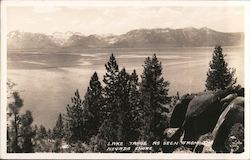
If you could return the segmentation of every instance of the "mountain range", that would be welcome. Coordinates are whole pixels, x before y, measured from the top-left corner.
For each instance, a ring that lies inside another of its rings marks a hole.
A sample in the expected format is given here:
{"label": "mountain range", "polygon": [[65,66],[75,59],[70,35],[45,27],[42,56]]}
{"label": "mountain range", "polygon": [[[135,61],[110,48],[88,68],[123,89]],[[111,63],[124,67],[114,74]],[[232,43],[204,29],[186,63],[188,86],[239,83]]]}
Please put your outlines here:
{"label": "mountain range", "polygon": [[39,33],[22,32],[18,31],[12,31],[8,33],[7,41],[8,49],[36,49],[59,48],[70,48],[78,49],[99,48],[154,48],[177,47],[202,47],[219,45],[226,46],[240,46],[243,42],[244,37],[244,33],[240,32],[231,33],[221,32],[205,27],[201,28],[187,27],[189,28],[176,29],[166,28],[144,29],[140,29],[132,30],[124,34],[118,35],[97,35],[95,34],[87,36],[81,33],[77,32],[55,32],[50,35]]}

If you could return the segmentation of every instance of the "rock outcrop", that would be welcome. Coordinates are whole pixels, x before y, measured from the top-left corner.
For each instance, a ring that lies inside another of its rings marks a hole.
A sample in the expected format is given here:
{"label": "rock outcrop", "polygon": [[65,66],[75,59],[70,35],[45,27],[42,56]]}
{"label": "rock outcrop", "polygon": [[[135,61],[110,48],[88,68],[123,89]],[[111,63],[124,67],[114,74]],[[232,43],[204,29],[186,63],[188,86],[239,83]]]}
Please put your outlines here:
{"label": "rock outcrop", "polygon": [[[211,91],[199,93],[197,95],[189,96],[186,95],[182,97],[176,105],[171,116],[170,125],[175,130],[166,129],[164,133],[167,141],[195,141],[202,144],[200,145],[193,145],[185,146],[190,148],[196,152],[204,152],[204,147],[207,152],[238,152],[236,153],[243,152],[244,148],[244,97],[241,96],[244,95],[244,89],[239,87],[235,87],[233,88],[229,88],[225,90]],[[175,145],[177,146],[165,147],[165,152],[171,152],[182,145]],[[167,133],[170,131],[174,131],[176,133],[171,133]],[[209,135],[209,138],[206,136]]]}

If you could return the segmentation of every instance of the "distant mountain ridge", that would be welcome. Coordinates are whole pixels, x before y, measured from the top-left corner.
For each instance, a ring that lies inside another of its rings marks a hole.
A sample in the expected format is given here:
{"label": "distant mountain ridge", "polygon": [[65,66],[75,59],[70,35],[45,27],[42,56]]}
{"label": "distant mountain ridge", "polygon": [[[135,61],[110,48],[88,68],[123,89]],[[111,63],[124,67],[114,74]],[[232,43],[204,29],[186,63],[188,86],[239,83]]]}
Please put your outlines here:
{"label": "distant mountain ridge", "polygon": [[74,48],[78,49],[95,48],[153,48],[176,47],[202,47],[219,45],[226,46],[240,46],[243,42],[244,37],[244,33],[240,32],[232,33],[228,33],[216,31],[206,27],[201,28],[187,27],[189,28],[177,29],[166,28],[144,29],[138,29],[132,30],[124,34],[118,35],[91,35],[87,36],[81,33],[77,32],[56,32],[50,35],[48,35],[41,33],[34,33],[15,31],[9,32],[7,41],[8,49],[35,49],[58,48]]}

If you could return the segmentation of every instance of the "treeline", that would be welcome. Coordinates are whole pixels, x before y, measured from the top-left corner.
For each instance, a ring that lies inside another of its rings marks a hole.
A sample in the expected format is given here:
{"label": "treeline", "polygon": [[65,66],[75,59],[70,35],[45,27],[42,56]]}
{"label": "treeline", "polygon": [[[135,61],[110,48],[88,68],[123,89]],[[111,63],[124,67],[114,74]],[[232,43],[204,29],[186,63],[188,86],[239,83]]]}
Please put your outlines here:
{"label": "treeline", "polygon": [[[61,121],[60,114],[58,119],[57,124],[54,130],[59,130],[64,133],[63,139],[70,144],[81,142],[88,145],[91,151],[96,152],[106,152],[108,142],[124,142],[123,146],[131,146],[128,142],[141,141],[146,141],[150,144],[156,140],[163,141],[163,130],[168,127],[168,119],[163,113],[167,111],[159,104],[164,104],[169,103],[171,99],[168,95],[169,82],[165,81],[162,75],[162,66],[155,54],[151,57],[147,58],[143,66],[144,70],[141,76],[141,82],[139,82],[139,77],[134,69],[133,73],[128,73],[125,68],[119,69],[115,56],[112,53],[108,61],[105,65],[106,73],[103,78],[104,86],[102,86],[100,81],[96,72],[92,75],[85,97],[81,98],[78,90],[76,90],[74,97],[71,97],[72,103],[67,106],[67,111],[64,117],[64,121]],[[154,151],[158,151],[159,148],[155,148]]]}
{"label": "treeline", "polygon": [[[134,69],[132,73],[128,73],[125,68],[120,69],[115,57],[112,53],[108,62],[105,64],[106,72],[103,78],[103,87],[96,72],[92,75],[86,92],[83,98],[80,95],[79,90],[76,90],[74,95],[71,99],[72,103],[67,105],[65,114],[59,114],[55,127],[51,130],[46,130],[45,126],[31,126],[33,119],[30,111],[27,111],[24,115],[20,115],[19,111],[23,104],[22,100],[17,92],[13,93],[14,100],[9,105],[8,135],[7,139],[8,145],[8,152],[103,152],[107,152],[108,142],[124,142],[123,146],[131,147],[131,150],[126,152],[134,152],[135,145],[132,145],[128,142],[139,142],[137,141],[147,142],[147,145],[152,147],[152,150],[146,152],[160,152],[162,144],[164,140],[164,130],[169,127],[171,113],[180,95],[172,96],[168,96],[169,82],[164,79],[162,73],[162,65],[155,54],[151,57],[146,58],[143,65],[143,73],[139,76]],[[206,86],[208,90],[224,89],[235,84],[234,72],[229,70],[224,59],[221,47],[216,47],[213,55],[213,59],[210,63],[210,68],[208,72]],[[159,145],[151,145],[155,141],[161,142]],[[120,153],[125,151],[116,151]]]}

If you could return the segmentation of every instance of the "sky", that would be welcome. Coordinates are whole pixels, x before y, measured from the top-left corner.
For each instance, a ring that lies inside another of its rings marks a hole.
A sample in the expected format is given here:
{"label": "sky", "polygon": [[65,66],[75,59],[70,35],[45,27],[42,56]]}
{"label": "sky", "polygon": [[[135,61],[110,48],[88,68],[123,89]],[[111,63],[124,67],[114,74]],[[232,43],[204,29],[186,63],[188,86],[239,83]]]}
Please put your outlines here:
{"label": "sky", "polygon": [[219,31],[228,32],[244,32],[244,8],[235,6],[205,7],[200,6],[196,7],[192,6],[188,6],[180,7],[172,6],[157,7],[159,6],[149,7],[146,6],[142,7],[128,7],[124,6],[114,7],[65,7],[45,6],[41,7],[37,6],[33,7],[26,7],[22,6],[16,7],[11,6],[7,8],[7,30],[8,32],[16,30],[27,32],[36,32],[48,34],[55,32],[65,32],[69,31],[74,32],[80,32],[86,35],[95,34],[99,34],[103,35],[108,34],[117,34],[115,35],[123,34],[131,30],[143,28],[147,29],[156,28],[171,28],[175,29],[178,28],[193,27],[197,28],[206,27]]}

